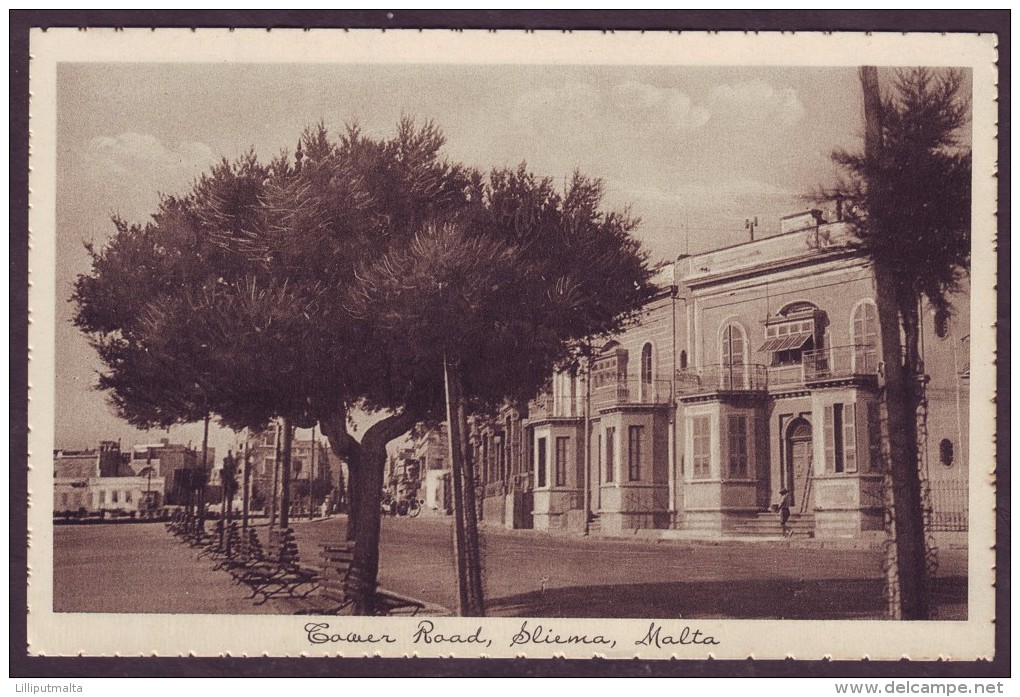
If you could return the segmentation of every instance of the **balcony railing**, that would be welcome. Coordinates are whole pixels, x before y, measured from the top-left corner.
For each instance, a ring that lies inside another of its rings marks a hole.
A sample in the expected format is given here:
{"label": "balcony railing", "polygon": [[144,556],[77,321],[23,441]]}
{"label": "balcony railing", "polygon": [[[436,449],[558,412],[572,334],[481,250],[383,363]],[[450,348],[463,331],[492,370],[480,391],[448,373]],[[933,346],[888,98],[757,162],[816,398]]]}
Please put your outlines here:
{"label": "balcony railing", "polygon": [[878,349],[873,345],[857,345],[853,346],[832,347],[804,352],[802,359],[804,378],[806,383],[838,379],[846,379],[863,376],[874,376],[878,374],[879,356]]}
{"label": "balcony railing", "polygon": [[583,413],[583,399],[573,396],[554,396],[546,392],[533,399],[529,404],[529,413],[532,419],[539,418],[564,418],[581,417]]}
{"label": "balcony railing", "polygon": [[768,376],[765,366],[759,364],[737,365],[726,365],[718,364],[678,371],[676,377],[678,395],[691,395],[711,393],[752,392],[764,391],[768,384]]}
{"label": "balcony railing", "polygon": [[593,388],[592,393],[592,409],[621,405],[664,404],[670,403],[672,395],[672,386],[670,380],[644,380],[633,378],[621,379]]}
{"label": "balcony railing", "polygon": [[767,371],[767,382],[770,389],[777,388],[781,389],[786,386],[791,385],[803,386],[804,382],[804,374],[802,362],[773,366],[768,366]]}

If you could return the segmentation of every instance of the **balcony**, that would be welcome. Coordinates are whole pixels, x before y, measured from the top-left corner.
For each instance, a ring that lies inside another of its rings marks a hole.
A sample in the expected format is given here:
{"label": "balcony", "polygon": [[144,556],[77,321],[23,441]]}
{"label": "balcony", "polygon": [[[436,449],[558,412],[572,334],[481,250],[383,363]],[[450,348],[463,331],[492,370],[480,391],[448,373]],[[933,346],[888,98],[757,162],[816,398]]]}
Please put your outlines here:
{"label": "balcony", "polygon": [[835,381],[873,379],[877,377],[880,357],[877,348],[872,345],[857,345],[825,348],[806,352],[802,355],[803,378],[805,384]]}
{"label": "balcony", "polygon": [[531,419],[566,418],[580,418],[583,414],[583,403],[581,399],[572,395],[556,396],[548,393],[544,393],[529,401],[529,414]]}
{"label": "balcony", "polygon": [[625,405],[651,405],[670,404],[672,396],[672,383],[668,380],[641,380],[635,377],[628,377],[619,379],[593,388],[591,397],[593,410]]}
{"label": "balcony", "polygon": [[766,391],[768,384],[768,375],[765,366],[759,364],[739,365],[726,365],[718,364],[678,371],[676,377],[678,396],[685,397],[697,395],[724,393],[751,393]]}

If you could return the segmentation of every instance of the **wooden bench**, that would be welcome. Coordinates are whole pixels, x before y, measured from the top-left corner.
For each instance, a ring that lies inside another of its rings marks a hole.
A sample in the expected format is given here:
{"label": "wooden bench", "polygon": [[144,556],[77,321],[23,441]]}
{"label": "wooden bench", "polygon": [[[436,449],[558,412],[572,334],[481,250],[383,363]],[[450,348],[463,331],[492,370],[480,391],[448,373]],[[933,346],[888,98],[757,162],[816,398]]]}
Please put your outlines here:
{"label": "wooden bench", "polygon": [[[236,578],[247,585],[253,590],[250,599],[262,596],[255,604],[260,605],[277,596],[297,597],[304,598],[319,587],[319,572],[300,565],[295,537],[292,528],[288,528],[271,535],[269,551],[264,560],[250,565]],[[307,586],[307,590],[299,591],[302,586]]]}
{"label": "wooden bench", "polygon": [[[352,604],[353,600],[348,593],[354,555],[354,542],[330,543],[320,545],[320,556],[323,566],[320,582],[320,596],[331,604],[325,608],[303,610],[295,614],[337,614]],[[425,607],[423,603],[411,598],[376,588],[376,615],[416,614]]]}

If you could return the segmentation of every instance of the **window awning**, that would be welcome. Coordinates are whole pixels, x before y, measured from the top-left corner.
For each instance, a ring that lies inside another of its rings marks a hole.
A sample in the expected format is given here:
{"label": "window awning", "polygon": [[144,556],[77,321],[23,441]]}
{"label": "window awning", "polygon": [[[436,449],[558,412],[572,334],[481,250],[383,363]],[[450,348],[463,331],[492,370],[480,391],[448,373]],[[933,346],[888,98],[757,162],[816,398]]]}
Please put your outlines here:
{"label": "window awning", "polygon": [[805,332],[786,336],[770,338],[757,350],[760,352],[778,352],[802,348],[807,341],[813,338],[813,334],[809,332]]}

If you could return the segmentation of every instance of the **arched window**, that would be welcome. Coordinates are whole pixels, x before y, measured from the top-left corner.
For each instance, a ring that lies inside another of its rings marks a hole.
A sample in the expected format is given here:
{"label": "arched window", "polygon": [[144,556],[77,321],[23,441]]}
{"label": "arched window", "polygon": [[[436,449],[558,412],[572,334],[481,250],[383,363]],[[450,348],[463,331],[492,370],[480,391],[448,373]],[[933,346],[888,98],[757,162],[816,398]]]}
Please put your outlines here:
{"label": "arched window", "polygon": [[872,372],[878,369],[878,357],[879,331],[877,310],[875,304],[869,300],[861,303],[855,308],[852,321],[853,354],[854,358],[855,370],[859,372]]}
{"label": "arched window", "polygon": [[723,327],[721,342],[721,361],[722,365],[721,378],[726,389],[743,389],[746,378],[745,367],[747,363],[746,358],[747,343],[745,333],[742,327],[734,323],[729,323]]}
{"label": "arched window", "polygon": [[651,343],[645,343],[642,348],[640,366],[640,402],[650,402],[654,401],[653,385],[654,376],[653,359],[653,348]]}
{"label": "arched window", "polygon": [[721,361],[724,366],[744,366],[746,363],[745,357],[746,351],[746,337],[743,328],[734,323],[730,323],[723,328],[722,337],[722,359]]}
{"label": "arched window", "polygon": [[944,437],[939,443],[940,461],[942,465],[949,467],[953,465],[954,459],[954,446],[952,441]]}
{"label": "arched window", "polygon": [[649,342],[642,347],[641,362],[641,383],[649,386],[653,380],[653,367],[652,346]]}
{"label": "arched window", "polygon": [[950,328],[949,324],[950,316],[949,312],[944,309],[938,309],[934,315],[934,329],[938,338],[943,339],[948,337]]}

